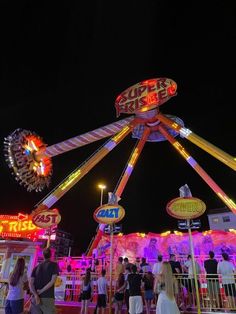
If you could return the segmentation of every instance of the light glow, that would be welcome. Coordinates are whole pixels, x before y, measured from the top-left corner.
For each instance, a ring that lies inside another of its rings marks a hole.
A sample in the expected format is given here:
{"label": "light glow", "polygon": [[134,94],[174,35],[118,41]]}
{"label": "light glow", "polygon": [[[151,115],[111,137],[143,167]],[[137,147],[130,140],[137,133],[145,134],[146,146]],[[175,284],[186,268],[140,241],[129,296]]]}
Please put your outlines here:
{"label": "light glow", "polygon": [[18,213],[18,215],[0,215],[0,237],[5,238],[25,238],[30,239],[34,241],[38,239],[40,235],[44,234],[44,229],[36,227],[32,222],[32,221],[27,214]]}
{"label": "light glow", "polygon": [[102,184],[98,184],[98,188],[102,190],[106,189],[106,185]]}

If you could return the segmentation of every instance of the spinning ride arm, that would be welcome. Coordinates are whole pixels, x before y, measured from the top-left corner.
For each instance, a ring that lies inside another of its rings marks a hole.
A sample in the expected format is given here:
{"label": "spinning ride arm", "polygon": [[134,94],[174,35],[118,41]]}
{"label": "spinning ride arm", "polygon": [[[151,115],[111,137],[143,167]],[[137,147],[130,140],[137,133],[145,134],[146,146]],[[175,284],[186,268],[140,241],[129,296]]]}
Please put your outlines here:
{"label": "spinning ride arm", "polygon": [[17,129],[6,138],[4,142],[5,158],[10,169],[12,169],[16,180],[27,188],[27,191],[35,190],[36,192],[41,191],[47,186],[49,186],[52,174],[52,162],[51,158],[55,156],[74,149],[118,133],[121,129],[130,123],[134,118],[132,115],[131,117],[121,120],[115,122],[94,130],[53,145],[48,147],[46,145],[40,137],[35,133],[27,130]]}
{"label": "spinning ride arm", "polygon": [[200,176],[216,194],[225,204],[235,215],[236,213],[236,205],[224,192],[216,183],[203,169],[196,161],[185,149],[178,141],[167,132],[164,126],[160,125],[159,130],[172,145],[189,164]]}
{"label": "spinning ride arm", "polygon": [[32,212],[35,213],[39,212],[42,210],[50,208],[53,205],[71,188],[81,179],[101,160],[129,134],[132,130],[135,123],[135,120],[126,126],[118,133],[114,136],[106,143],[94,154],[83,164],[77,168],[64,180],[47,196],[43,200],[42,202],[37,204],[37,208]]}
{"label": "spinning ride arm", "polygon": [[[113,193],[114,194],[119,198],[120,198],[123,191],[127,183],[129,178],[131,175],[135,165],[143,149],[145,143],[150,133],[150,128],[146,128],[143,133],[142,137],[139,141],[137,145],[134,149],[129,159],[127,166],[121,179],[117,187]],[[96,235],[88,250],[87,256],[91,256],[94,248],[96,248],[104,232],[104,230],[105,224],[99,224],[99,227]]]}
{"label": "spinning ride arm", "polygon": [[113,135],[119,132],[122,128],[130,123],[134,118],[135,117],[129,117],[104,126],[89,132],[77,136],[56,144],[52,145],[48,147],[43,151],[40,151],[36,152],[36,158],[39,159],[43,157],[43,156],[52,157],[56,156],[63,153],[91,143],[99,140]]}
{"label": "spinning ride arm", "polygon": [[199,147],[207,152],[214,157],[234,170],[236,170],[236,162],[235,158],[228,154],[223,151],[194,133],[190,130],[178,124],[178,123],[159,113],[157,117],[161,122],[180,134],[183,137],[187,139]]}

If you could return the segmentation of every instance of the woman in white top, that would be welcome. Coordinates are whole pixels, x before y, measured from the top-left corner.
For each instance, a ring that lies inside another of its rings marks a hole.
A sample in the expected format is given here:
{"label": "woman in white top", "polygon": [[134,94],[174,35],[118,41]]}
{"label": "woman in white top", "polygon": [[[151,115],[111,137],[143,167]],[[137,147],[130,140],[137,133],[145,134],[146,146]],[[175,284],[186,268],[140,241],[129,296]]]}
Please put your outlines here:
{"label": "woman in white top", "polygon": [[174,292],[174,281],[175,279],[172,272],[171,266],[169,262],[164,261],[162,265],[161,274],[157,275],[157,279],[155,283],[156,285],[159,284],[160,290],[156,307],[156,314],[180,314],[180,312],[175,299]]}
{"label": "woman in white top", "polygon": [[5,314],[23,314],[24,306],[24,287],[28,281],[27,275],[25,272],[25,261],[23,257],[19,257],[16,263],[13,271],[10,275],[9,282],[9,290],[6,299],[5,310]]}

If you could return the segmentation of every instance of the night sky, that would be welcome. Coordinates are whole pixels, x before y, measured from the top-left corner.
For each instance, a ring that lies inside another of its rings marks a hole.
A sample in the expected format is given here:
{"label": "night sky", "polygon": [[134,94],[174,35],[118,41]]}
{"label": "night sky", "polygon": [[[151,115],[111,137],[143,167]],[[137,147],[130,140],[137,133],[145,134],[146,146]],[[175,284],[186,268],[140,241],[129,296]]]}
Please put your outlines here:
{"label": "night sky", "polygon": [[[107,139],[102,140],[63,154],[53,158],[53,174],[50,188],[40,192],[28,192],[16,182],[4,159],[3,146],[4,138],[16,129],[21,128],[37,132],[49,146],[127,117],[124,113],[117,119],[114,105],[116,97],[127,88],[143,80],[161,77],[171,78],[178,84],[177,95],[161,106],[161,113],[176,115],[184,121],[186,127],[232,156],[236,156],[235,94],[236,82],[235,68],[236,4],[232,1],[192,1],[141,1],[99,1],[85,2],[81,8],[81,1],[66,1],[60,4],[47,2],[21,1],[17,2],[3,1],[0,9],[2,66],[0,88],[1,113],[0,136],[1,153],[0,158],[1,171],[0,178],[0,213],[31,212],[42,199],[69,174],[95,152]],[[125,234],[133,232],[160,232],[177,229],[177,221],[166,213],[166,204],[172,199],[179,196],[179,188],[187,183],[194,197],[198,197],[206,203],[207,210],[201,218],[203,231],[208,229],[207,213],[211,209],[226,206],[166,140],[159,143],[146,143],[143,151],[123,192],[120,203],[127,212],[121,223]],[[96,187],[100,181],[108,185],[103,198],[107,203],[107,193],[114,190],[125,167],[136,141],[129,135],[54,205],[60,210],[62,218],[59,228],[72,233],[75,241],[76,252],[83,253],[96,232],[97,223],[93,219],[93,213],[100,203],[100,190]],[[178,137],[179,141],[234,202],[236,195],[235,189],[236,179],[234,171],[187,140]]]}

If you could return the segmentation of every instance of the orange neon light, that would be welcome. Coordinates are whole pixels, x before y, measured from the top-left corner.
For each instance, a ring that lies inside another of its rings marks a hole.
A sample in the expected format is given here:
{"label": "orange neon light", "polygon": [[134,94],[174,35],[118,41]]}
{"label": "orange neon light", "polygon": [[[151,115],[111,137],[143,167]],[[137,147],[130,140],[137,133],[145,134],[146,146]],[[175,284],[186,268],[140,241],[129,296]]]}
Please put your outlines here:
{"label": "orange neon light", "polygon": [[44,229],[35,226],[32,222],[32,221],[27,214],[18,213],[18,215],[0,215],[0,236],[4,238],[26,238],[36,240],[40,235],[44,234]]}

